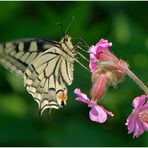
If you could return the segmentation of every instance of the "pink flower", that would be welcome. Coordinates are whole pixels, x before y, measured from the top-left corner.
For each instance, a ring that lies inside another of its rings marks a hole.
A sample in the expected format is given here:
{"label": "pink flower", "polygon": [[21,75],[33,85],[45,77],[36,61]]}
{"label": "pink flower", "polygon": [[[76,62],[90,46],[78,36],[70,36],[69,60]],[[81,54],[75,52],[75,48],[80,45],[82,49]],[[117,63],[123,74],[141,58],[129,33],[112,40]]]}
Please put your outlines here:
{"label": "pink flower", "polygon": [[99,59],[100,60],[99,56],[98,56],[100,52],[108,52],[109,51],[108,47],[112,46],[112,43],[108,43],[108,40],[101,39],[96,45],[91,47],[90,50],[90,66],[89,64],[91,72],[93,72],[96,68],[96,63]]}
{"label": "pink flower", "polygon": [[148,95],[143,95],[139,97],[134,98],[133,105],[134,109],[132,113],[131,113],[127,119],[127,123],[126,124],[128,127],[128,133],[132,133],[132,131],[134,135],[132,136],[134,137],[136,136],[137,137],[143,133],[144,131],[148,131],[148,102],[147,98],[148,100]]}
{"label": "pink flower", "polygon": [[[114,54],[109,51],[109,47],[112,46],[112,43],[109,43],[108,40],[101,39],[96,45],[91,47],[90,50],[90,64],[89,64],[91,72],[92,72],[92,80],[93,86],[91,92],[92,97],[94,100],[99,99],[102,97],[106,90],[108,85],[116,86],[118,82],[119,82],[123,79],[125,74],[128,69],[128,65],[123,60],[119,60]],[[104,84],[103,82],[104,80]]]}
{"label": "pink flower", "polygon": [[89,112],[89,116],[91,120],[96,122],[103,123],[107,120],[107,115],[113,116],[114,115],[110,112],[106,110],[101,106],[97,105],[96,102],[93,101],[88,98],[85,94],[80,91],[80,89],[76,89],[75,88],[74,93],[79,96],[75,99],[78,101],[88,104],[89,107],[91,107],[91,110]]}

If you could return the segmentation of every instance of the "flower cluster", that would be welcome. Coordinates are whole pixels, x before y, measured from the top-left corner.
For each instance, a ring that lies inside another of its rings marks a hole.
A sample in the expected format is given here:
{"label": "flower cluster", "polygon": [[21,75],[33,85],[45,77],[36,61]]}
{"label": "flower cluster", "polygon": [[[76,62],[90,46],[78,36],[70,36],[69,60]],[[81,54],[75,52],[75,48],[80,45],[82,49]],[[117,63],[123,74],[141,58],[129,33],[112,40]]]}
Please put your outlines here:
{"label": "flower cluster", "polygon": [[123,60],[119,60],[116,56],[109,51],[109,47],[112,46],[112,43],[108,43],[108,41],[103,39],[101,39],[96,45],[91,47],[90,50],[90,64],[89,66],[92,73],[92,80],[93,86],[91,92],[91,96],[94,101],[99,99],[102,98],[103,95],[107,87],[110,85],[116,86],[118,82],[119,82],[123,79],[124,75],[128,68],[128,66]]}
{"label": "flower cluster", "polygon": [[[89,67],[91,72],[92,78],[91,99],[90,99],[83,93],[77,87],[74,91],[74,92],[78,97],[75,99],[86,104],[91,108],[89,112],[89,116],[91,120],[96,122],[103,123],[107,120],[107,115],[112,116],[113,116],[112,112],[107,111],[104,107],[99,105],[99,101],[103,98],[103,96],[107,89],[110,85],[115,87],[120,81],[124,79],[125,74],[129,75],[132,79],[136,81],[137,84],[147,93],[148,93],[148,90],[146,86],[129,70],[128,65],[125,61],[122,60],[117,58],[114,54],[110,52],[109,47],[111,47],[113,43],[109,43],[108,40],[101,39],[95,46],[91,46],[89,50],[90,52],[90,60]],[[135,98],[133,102],[134,110],[130,116],[128,117],[126,125],[128,126],[129,133],[135,132],[134,133],[134,137],[136,136],[137,137],[144,132],[148,130],[148,100],[147,102],[148,95],[142,95],[142,96]]]}

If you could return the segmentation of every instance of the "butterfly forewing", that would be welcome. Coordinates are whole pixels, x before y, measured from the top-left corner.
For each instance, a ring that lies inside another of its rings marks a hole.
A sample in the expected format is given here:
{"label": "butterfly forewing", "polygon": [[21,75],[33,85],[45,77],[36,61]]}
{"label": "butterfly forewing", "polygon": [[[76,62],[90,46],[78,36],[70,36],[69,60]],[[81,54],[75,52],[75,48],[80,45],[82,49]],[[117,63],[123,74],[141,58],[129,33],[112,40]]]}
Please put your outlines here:
{"label": "butterfly forewing", "polygon": [[35,59],[42,53],[48,49],[50,49],[53,45],[55,46],[59,46],[59,43],[52,41],[36,39],[32,39],[28,40],[22,40],[11,42],[7,42],[3,44],[0,44],[0,63],[3,65],[12,72],[20,76],[24,76],[23,75],[26,69],[33,60]]}

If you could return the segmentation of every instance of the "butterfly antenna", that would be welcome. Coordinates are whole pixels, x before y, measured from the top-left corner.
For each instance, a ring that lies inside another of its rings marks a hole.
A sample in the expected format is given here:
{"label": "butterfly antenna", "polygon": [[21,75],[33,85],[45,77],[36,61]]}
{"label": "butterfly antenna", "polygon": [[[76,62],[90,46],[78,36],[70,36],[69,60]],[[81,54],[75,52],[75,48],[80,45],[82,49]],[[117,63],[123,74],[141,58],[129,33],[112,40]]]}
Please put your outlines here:
{"label": "butterfly antenna", "polygon": [[86,70],[89,72],[91,71],[79,61],[76,59],[74,60],[79,64]]}
{"label": "butterfly antenna", "polygon": [[56,24],[61,28],[62,34],[62,36],[65,36],[64,29],[63,28],[63,24],[59,23]]}
{"label": "butterfly antenna", "polygon": [[66,35],[68,31],[75,18],[73,15],[72,18],[65,32]]}

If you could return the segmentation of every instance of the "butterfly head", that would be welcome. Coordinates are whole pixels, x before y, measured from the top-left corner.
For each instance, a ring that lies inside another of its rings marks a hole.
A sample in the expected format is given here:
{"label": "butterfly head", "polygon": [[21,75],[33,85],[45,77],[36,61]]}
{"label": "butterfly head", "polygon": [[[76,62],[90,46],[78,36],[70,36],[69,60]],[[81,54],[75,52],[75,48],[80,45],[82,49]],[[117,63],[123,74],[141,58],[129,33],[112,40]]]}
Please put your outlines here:
{"label": "butterfly head", "polygon": [[65,35],[61,40],[60,43],[70,43],[71,41],[71,37],[69,35]]}
{"label": "butterfly head", "polygon": [[71,50],[72,52],[74,49],[73,45],[71,41],[71,37],[69,35],[65,35],[61,40],[60,43],[63,49],[64,48],[66,51],[67,49],[67,48]]}
{"label": "butterfly head", "polygon": [[71,42],[71,37],[69,35],[65,35],[64,38],[64,42]]}

